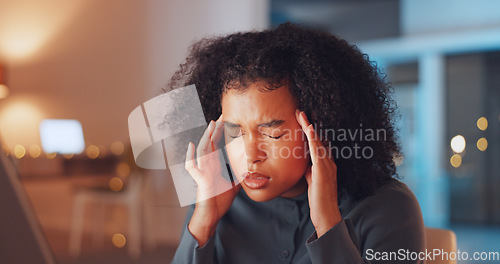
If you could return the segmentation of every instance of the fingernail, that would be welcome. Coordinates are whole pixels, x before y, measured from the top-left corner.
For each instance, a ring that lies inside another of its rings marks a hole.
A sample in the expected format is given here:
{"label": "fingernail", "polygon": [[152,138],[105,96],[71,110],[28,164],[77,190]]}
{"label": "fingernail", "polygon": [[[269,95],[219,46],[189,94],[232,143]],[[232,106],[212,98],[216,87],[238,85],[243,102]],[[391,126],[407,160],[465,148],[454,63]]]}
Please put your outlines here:
{"label": "fingernail", "polygon": [[302,117],[303,118],[305,119],[303,120],[307,120],[307,117],[304,111],[301,111],[300,114]]}

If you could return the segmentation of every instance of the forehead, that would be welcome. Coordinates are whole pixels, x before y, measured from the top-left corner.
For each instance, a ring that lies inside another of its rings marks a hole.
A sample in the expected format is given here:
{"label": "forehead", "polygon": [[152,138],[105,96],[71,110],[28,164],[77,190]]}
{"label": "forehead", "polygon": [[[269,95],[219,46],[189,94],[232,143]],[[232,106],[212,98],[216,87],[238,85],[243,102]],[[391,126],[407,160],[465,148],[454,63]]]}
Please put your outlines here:
{"label": "forehead", "polygon": [[268,121],[279,118],[283,119],[287,118],[290,112],[294,113],[296,106],[295,100],[287,86],[283,86],[274,90],[270,91],[264,89],[265,83],[259,82],[250,84],[242,93],[241,91],[232,89],[228,91],[223,95],[221,103],[224,120],[234,122]]}

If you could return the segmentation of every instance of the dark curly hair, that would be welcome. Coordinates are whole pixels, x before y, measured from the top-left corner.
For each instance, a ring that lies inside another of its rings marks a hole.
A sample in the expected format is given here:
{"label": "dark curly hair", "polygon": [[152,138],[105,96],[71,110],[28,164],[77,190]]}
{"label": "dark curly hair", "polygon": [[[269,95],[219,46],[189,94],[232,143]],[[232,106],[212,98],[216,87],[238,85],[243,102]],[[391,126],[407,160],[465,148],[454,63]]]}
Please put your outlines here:
{"label": "dark curly hair", "polygon": [[391,90],[374,63],[356,47],[328,33],[288,23],[271,30],[237,33],[221,37],[203,39],[192,46],[188,57],[173,76],[164,91],[195,83],[207,121],[217,119],[221,112],[221,97],[228,89],[247,89],[249,82],[264,81],[268,84],[267,89],[272,90],[287,84],[300,109],[305,112],[316,129],[350,130],[369,129],[382,129],[385,133],[384,140],[363,140],[359,138],[344,140],[337,140],[330,138],[322,138],[328,146],[334,146],[340,149],[347,147],[352,149],[357,146],[362,149],[369,146],[373,152],[373,156],[368,159],[333,157],[337,167],[337,174],[339,193],[346,192],[356,200],[372,195],[379,187],[397,175],[393,158],[400,150],[396,141],[395,130],[391,120],[396,106],[389,96]]}

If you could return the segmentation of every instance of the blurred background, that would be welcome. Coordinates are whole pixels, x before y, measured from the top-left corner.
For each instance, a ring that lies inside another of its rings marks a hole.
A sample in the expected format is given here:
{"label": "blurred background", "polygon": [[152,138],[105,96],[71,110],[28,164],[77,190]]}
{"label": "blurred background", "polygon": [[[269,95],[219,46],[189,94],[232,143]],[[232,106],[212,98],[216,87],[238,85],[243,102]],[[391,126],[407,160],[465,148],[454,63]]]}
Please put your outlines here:
{"label": "blurred background", "polygon": [[[182,230],[186,208],[180,208],[169,171],[140,169],[135,166],[130,148],[127,119],[133,109],[156,95],[185,57],[189,45],[199,38],[244,30],[265,29],[287,21],[306,24],[329,31],[355,44],[380,67],[394,87],[394,97],[399,107],[397,124],[404,157],[398,160],[399,175],[418,197],[426,226],[453,229],[457,235],[460,251],[500,251],[500,81],[500,1],[488,0],[370,0],[239,0],[190,1],[172,0],[121,1],[71,0],[0,0],[0,124],[1,148],[17,166],[21,181],[51,248],[60,263],[164,263],[170,261]],[[0,217],[10,217],[2,211]]]}

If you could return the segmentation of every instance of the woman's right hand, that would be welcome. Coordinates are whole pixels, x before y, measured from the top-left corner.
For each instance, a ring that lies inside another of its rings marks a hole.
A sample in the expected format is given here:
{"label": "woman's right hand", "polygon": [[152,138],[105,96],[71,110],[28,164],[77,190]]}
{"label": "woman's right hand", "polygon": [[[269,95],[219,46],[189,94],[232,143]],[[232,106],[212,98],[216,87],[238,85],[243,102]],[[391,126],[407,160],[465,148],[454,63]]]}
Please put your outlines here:
{"label": "woman's right hand", "polygon": [[204,133],[200,141],[196,151],[196,164],[195,161],[194,144],[190,142],[187,150],[185,168],[193,178],[198,185],[197,192],[197,201],[194,212],[188,225],[188,229],[201,247],[214,235],[217,224],[222,217],[229,209],[236,195],[242,187],[239,185],[233,187],[232,183],[222,177],[221,162],[222,153],[215,148],[221,139],[223,125],[222,114],[216,122],[211,121]]}

